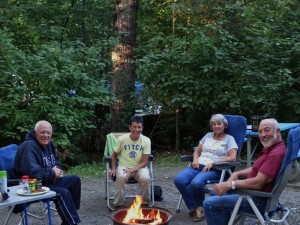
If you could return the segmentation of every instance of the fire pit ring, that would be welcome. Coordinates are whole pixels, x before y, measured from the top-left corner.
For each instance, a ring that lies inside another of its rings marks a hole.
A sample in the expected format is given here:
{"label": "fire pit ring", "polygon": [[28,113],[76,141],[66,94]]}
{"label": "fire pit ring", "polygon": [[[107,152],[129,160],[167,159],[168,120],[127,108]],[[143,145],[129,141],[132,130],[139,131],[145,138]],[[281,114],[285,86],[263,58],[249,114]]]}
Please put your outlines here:
{"label": "fire pit ring", "polygon": [[[149,214],[152,210],[154,210],[156,214],[158,210],[159,210],[161,218],[162,218],[162,223],[159,224],[161,225],[168,225],[170,220],[173,218],[172,213],[168,210],[163,208],[157,207],[152,207],[154,208],[148,207],[142,207],[143,214],[145,215]],[[114,211],[110,216],[113,221],[113,225],[130,225],[127,223],[122,223],[122,220],[125,218],[128,208],[122,208]]]}

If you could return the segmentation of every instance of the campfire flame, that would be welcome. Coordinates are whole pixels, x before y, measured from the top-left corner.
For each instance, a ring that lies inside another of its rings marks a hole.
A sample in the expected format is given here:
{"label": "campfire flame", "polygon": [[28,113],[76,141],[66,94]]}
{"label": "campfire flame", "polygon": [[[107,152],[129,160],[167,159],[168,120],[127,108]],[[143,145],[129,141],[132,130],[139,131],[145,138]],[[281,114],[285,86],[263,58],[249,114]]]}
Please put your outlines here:
{"label": "campfire flame", "polygon": [[155,210],[152,210],[148,215],[144,216],[141,206],[143,201],[143,199],[141,196],[137,196],[134,201],[130,208],[127,211],[127,213],[125,217],[122,221],[123,223],[138,224],[143,224],[154,225],[161,224],[162,222],[162,217],[161,219],[160,214],[159,209],[155,215]]}

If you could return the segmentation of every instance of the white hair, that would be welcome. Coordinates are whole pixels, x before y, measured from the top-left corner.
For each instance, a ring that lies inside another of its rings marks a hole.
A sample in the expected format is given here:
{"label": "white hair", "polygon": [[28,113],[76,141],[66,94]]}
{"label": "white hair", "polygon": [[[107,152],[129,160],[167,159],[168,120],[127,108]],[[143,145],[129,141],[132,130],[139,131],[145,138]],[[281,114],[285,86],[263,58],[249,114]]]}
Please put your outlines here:
{"label": "white hair", "polygon": [[261,122],[268,120],[274,125],[275,129],[280,129],[279,124],[277,120],[273,118],[267,118],[260,121]]}
{"label": "white hair", "polygon": [[46,124],[50,126],[52,130],[52,126],[48,121],[44,120],[41,120],[37,122],[34,129],[36,131],[42,124]]}
{"label": "white hair", "polygon": [[212,116],[210,120],[210,125],[214,122],[222,122],[225,126],[226,127],[228,126],[228,122],[226,118],[221,114],[216,114]]}

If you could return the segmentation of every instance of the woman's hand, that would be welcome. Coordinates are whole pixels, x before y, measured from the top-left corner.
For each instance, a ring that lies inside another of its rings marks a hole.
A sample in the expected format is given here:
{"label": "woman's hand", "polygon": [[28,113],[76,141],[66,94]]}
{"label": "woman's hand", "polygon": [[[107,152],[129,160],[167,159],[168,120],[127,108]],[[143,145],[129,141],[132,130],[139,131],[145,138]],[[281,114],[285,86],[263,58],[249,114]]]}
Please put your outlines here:
{"label": "woman's hand", "polygon": [[206,172],[210,170],[212,167],[212,163],[209,163],[205,165],[202,171],[202,172]]}
{"label": "woman's hand", "polygon": [[193,160],[193,163],[192,161],[191,166],[195,169],[199,169],[199,165],[198,160]]}

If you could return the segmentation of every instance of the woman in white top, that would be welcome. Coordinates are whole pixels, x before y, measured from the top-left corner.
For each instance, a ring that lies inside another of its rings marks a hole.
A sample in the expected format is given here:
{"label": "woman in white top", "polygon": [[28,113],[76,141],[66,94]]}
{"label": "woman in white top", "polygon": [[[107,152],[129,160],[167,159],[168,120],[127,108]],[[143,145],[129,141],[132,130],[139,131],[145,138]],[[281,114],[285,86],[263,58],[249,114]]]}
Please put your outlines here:
{"label": "woman in white top", "polygon": [[216,114],[211,117],[210,121],[210,125],[213,132],[209,132],[201,139],[197,148],[193,154],[193,161],[190,166],[184,169],[175,176],[174,183],[180,192],[187,207],[190,211],[190,215],[194,217],[194,221],[197,222],[204,220],[203,202],[205,198],[205,186],[208,180],[219,180],[221,175],[221,171],[212,168],[212,162],[234,162],[236,159],[238,147],[233,137],[223,132],[228,125],[226,118],[221,114]]}

